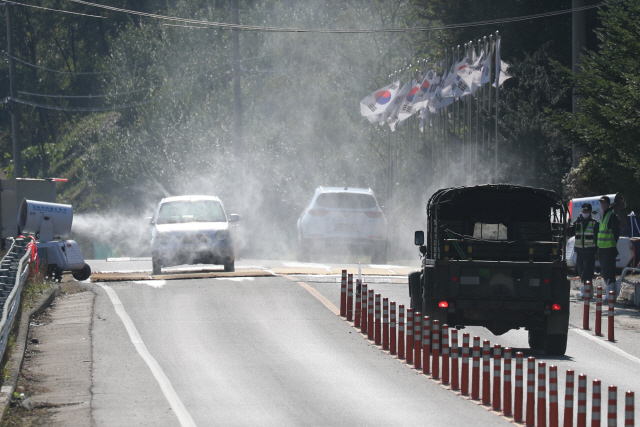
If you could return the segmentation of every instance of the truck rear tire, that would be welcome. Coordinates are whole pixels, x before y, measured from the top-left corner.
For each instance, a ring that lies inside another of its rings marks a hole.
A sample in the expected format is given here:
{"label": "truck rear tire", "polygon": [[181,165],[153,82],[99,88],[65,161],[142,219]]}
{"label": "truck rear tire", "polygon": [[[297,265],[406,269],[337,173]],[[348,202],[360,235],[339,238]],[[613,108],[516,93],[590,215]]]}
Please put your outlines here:
{"label": "truck rear tire", "polygon": [[528,342],[531,349],[537,350],[541,350],[545,348],[545,330],[536,329],[534,330],[528,330]]}
{"label": "truck rear tire", "polygon": [[549,355],[561,356],[566,353],[567,341],[568,334],[551,334],[546,336],[544,342],[544,349],[546,354]]}

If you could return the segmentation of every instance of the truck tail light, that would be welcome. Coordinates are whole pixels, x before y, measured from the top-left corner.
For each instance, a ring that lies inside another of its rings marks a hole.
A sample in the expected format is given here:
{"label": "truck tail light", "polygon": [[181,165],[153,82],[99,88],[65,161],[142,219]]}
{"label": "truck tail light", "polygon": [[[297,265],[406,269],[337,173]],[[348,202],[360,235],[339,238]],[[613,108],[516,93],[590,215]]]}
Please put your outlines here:
{"label": "truck tail light", "polygon": [[544,284],[548,284],[550,283],[550,279],[546,278],[545,280],[544,278]]}
{"label": "truck tail light", "polygon": [[561,308],[560,304],[554,303],[551,308],[552,308],[553,311],[560,311],[561,309]]}
{"label": "truck tail light", "polygon": [[458,277],[454,276],[453,276],[451,280],[454,282],[457,282],[458,281]]}
{"label": "truck tail light", "polygon": [[439,303],[439,307],[442,308],[448,308],[449,306],[448,302],[446,301],[440,301]]}

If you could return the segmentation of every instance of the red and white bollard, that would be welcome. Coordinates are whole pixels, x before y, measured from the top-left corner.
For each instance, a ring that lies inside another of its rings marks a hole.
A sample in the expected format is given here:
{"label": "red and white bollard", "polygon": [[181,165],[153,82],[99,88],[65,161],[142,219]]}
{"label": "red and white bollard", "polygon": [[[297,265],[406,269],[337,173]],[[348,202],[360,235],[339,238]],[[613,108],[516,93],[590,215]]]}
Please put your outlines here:
{"label": "red and white bollard", "polygon": [[589,317],[590,303],[591,285],[591,281],[585,281],[585,291],[583,315],[583,330],[589,330]]}
{"label": "red and white bollard", "polygon": [[433,320],[432,323],[433,330],[432,339],[432,364],[431,375],[433,379],[439,379],[440,377],[439,367],[440,353],[440,324],[439,320]]}
{"label": "red and white bollard", "polygon": [[502,412],[504,416],[511,416],[512,414],[511,407],[512,409],[512,352],[511,348],[508,347],[504,349],[503,364],[504,365],[503,372],[503,397]]}
{"label": "red and white bollard", "polygon": [[480,400],[480,337],[474,335],[473,340],[472,367],[472,383],[471,400]]}
{"label": "red and white bollard", "polygon": [[422,337],[422,347],[423,361],[422,365],[423,369],[423,374],[430,374],[430,364],[431,342],[431,322],[429,316],[424,316],[422,323],[423,330]]}
{"label": "red and white bollard", "polygon": [[[617,426],[617,386],[611,385],[608,388],[608,409],[607,418],[608,426]],[[610,294],[610,298],[612,298],[611,293]]]}
{"label": "red and white bollard", "polygon": [[379,346],[382,342],[381,319],[381,296],[378,292],[375,295],[375,324],[374,343]]}
{"label": "red and white bollard", "polygon": [[578,398],[577,421],[577,427],[586,427],[587,417],[587,376],[584,374],[580,374],[578,377]]}
{"label": "red and white bollard", "polygon": [[500,344],[494,344],[493,367],[493,386],[492,409],[495,411],[500,411],[501,407],[501,367],[502,363],[501,353],[502,349]]}
{"label": "red and white bollard", "polygon": [[565,399],[564,408],[564,412],[563,427],[573,427],[574,401],[574,370],[567,370],[566,373]]}
{"label": "red and white bollard", "polygon": [[384,297],[383,300],[383,310],[382,317],[383,315],[382,340],[382,347],[385,351],[389,349],[389,303],[388,298]]}
{"label": "red and white bollard", "polygon": [[625,395],[625,427],[630,426],[634,426],[635,419],[634,402],[634,391],[627,391]]}
{"label": "red and white bollard", "polygon": [[390,336],[389,349],[391,355],[397,355],[397,324],[396,307],[397,305],[395,301],[390,302]]}
{"label": "red and white bollard", "polygon": [[405,312],[404,305],[399,305],[399,313],[398,336],[398,359],[405,359]]}
{"label": "red and white bollard", "polygon": [[482,378],[482,405],[491,405],[491,400],[490,391],[491,387],[490,376],[491,376],[490,369],[490,340],[484,340],[483,345],[482,360],[483,358],[482,369],[483,373]]}
{"label": "red and white bollard", "polygon": [[346,321],[353,321],[353,274],[348,274],[347,288],[346,311]]}
{"label": "red and white bollard", "polygon": [[602,336],[601,330],[602,310],[602,287],[598,286],[596,290],[596,312],[595,317],[595,336]]}
{"label": "red and white bollard", "polygon": [[460,388],[459,379],[459,359],[458,336],[458,330],[454,328],[451,331],[451,389],[457,392]]}
{"label": "red and white bollard", "polygon": [[413,337],[414,333],[413,328],[413,309],[409,308],[407,311],[407,320],[406,343],[406,349],[405,347],[406,355],[406,360],[405,358],[407,364],[413,364]]}
{"label": "red and white bollard", "polygon": [[470,346],[469,348],[470,340],[470,333],[463,333],[462,361],[461,362],[461,395],[465,396],[469,396],[469,364]]}
{"label": "red and white bollard", "polygon": [[524,384],[523,361],[523,352],[516,352],[516,369],[515,378],[514,401],[514,422],[522,422],[523,418],[523,390]]}
{"label": "red and white bollard", "polygon": [[342,270],[341,287],[340,311],[340,316],[345,317],[346,315],[346,308],[347,286],[347,270]]}
{"label": "red and white bollard", "polygon": [[369,293],[368,298],[368,305],[367,303],[368,311],[368,328],[367,332],[369,340],[374,340],[375,325],[374,320],[374,298],[375,292],[373,289],[369,289],[368,292]]}
{"label": "red and white bollard", "polygon": [[525,423],[526,427],[535,427],[535,357],[528,357],[527,376],[527,391],[526,412],[526,416]]}
{"label": "red and white bollard", "polygon": [[608,308],[608,341],[615,342],[614,331],[614,306],[615,302],[614,301],[615,295],[614,291],[609,291]]}
{"label": "red and white bollard", "polygon": [[362,300],[361,298],[362,292],[362,287],[361,283],[359,279],[357,279],[356,284],[356,297],[355,304],[354,323],[354,327],[360,327],[361,325]]}
{"label": "red and white bollard", "polygon": [[557,366],[551,365],[549,368],[549,427],[558,427],[559,417],[558,387],[557,376]]}
{"label": "red and white bollard", "polygon": [[449,328],[447,324],[442,325],[442,342],[441,344],[442,348],[441,352],[442,360],[442,384],[448,385],[450,381],[449,368]]}
{"label": "red and white bollard", "polygon": [[592,391],[592,422],[591,427],[601,427],[601,381],[597,379],[593,380]]}
{"label": "red and white bollard", "polygon": [[547,427],[546,412],[547,403],[546,400],[546,362],[538,362],[538,386],[537,409],[537,417],[538,427]]}
{"label": "red and white bollard", "polygon": [[422,349],[422,331],[421,312],[414,312],[414,369],[421,369],[422,363],[421,353]]}
{"label": "red and white bollard", "polygon": [[361,333],[366,334],[368,329],[368,293],[367,284],[362,284],[361,289],[362,287],[361,308]]}

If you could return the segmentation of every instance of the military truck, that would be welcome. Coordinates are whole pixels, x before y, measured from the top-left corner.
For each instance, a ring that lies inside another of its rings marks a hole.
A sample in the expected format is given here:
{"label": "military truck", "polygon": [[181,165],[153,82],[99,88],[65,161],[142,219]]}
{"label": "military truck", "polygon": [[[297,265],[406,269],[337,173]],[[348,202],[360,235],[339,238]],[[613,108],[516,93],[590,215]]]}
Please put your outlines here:
{"label": "military truck", "polygon": [[422,256],[422,270],[409,273],[409,291],[412,309],[452,327],[484,326],[497,336],[510,330],[523,328],[527,330],[529,346],[533,349],[544,349],[547,354],[562,355],[566,352],[569,315],[570,287],[564,250],[567,238],[566,226],[568,211],[567,206],[558,194],[549,190],[503,184],[440,189],[432,195],[427,206],[427,232],[416,231],[414,238]]}

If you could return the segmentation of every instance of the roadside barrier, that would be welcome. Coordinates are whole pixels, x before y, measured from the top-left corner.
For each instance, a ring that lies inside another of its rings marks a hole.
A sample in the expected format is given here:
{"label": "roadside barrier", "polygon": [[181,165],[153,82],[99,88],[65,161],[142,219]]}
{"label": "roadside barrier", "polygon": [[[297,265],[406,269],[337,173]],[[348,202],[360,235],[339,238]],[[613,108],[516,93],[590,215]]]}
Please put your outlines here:
{"label": "roadside barrier", "polygon": [[451,331],[451,370],[451,389],[457,392],[460,388],[459,379],[459,359],[458,336],[458,330],[454,328]]}
{"label": "roadside barrier", "polygon": [[472,369],[472,375],[471,398],[473,400],[479,400],[480,396],[480,356],[480,337],[474,335],[473,340]]}
{"label": "roadside barrier", "polygon": [[592,423],[592,427],[599,427],[601,424],[601,380],[595,379],[592,386],[592,417],[591,415]]}
{"label": "roadside barrier", "polygon": [[442,348],[441,352],[442,356],[442,384],[449,385],[450,380],[449,369],[449,326],[445,324],[442,327],[443,332],[442,335]]}
{"label": "roadside barrier", "polygon": [[634,426],[635,419],[634,402],[634,391],[627,391],[625,395],[625,427],[630,426]]}
{"label": "roadside barrier", "polygon": [[559,417],[558,387],[557,376],[557,366],[551,365],[549,368],[549,427],[558,427]]}
{"label": "roadside barrier", "polygon": [[589,315],[590,303],[591,285],[591,281],[585,281],[585,290],[583,316],[583,330],[589,330]]}
{"label": "roadside barrier", "polygon": [[407,364],[413,364],[413,336],[414,332],[413,331],[413,309],[409,308],[407,311],[407,317],[406,340],[406,346],[405,348],[406,356],[405,360]]}
{"label": "roadside barrier", "polygon": [[615,342],[614,331],[614,310],[615,298],[614,291],[610,291],[608,301],[608,341]]}
{"label": "roadside barrier", "polygon": [[522,422],[523,418],[523,384],[524,380],[523,365],[523,352],[516,352],[516,370],[515,379],[514,402],[514,422]]}
{"label": "roadside barrier", "polygon": [[495,344],[494,346],[493,363],[494,361],[493,378],[493,390],[492,405],[492,409],[496,411],[501,411],[501,349],[501,344]]}
{"label": "roadside barrier", "polygon": [[470,346],[469,348],[470,340],[470,333],[463,333],[462,361],[461,364],[461,395],[465,396],[469,395],[469,355]]}
{"label": "roadside barrier", "polygon": [[398,345],[398,359],[405,359],[405,316],[404,305],[399,305],[399,312]]}
{"label": "roadside barrier", "polygon": [[527,391],[526,412],[526,416],[525,425],[528,427],[534,427],[535,423],[535,357],[529,357],[527,367]]}
{"label": "roadside barrier", "polygon": [[595,332],[595,336],[602,336],[601,331],[602,309],[602,287],[599,285],[596,289],[596,297]]}
{"label": "roadside barrier", "polygon": [[382,341],[382,347],[385,351],[389,349],[389,300],[385,297],[383,300],[383,318]]}
{"label": "roadside barrier", "polygon": [[491,405],[490,387],[491,389],[490,376],[490,340],[484,340],[483,345],[482,360],[483,358],[482,367],[482,405]]}
{"label": "roadside barrier", "polygon": [[347,282],[347,270],[342,270],[341,287],[340,311],[340,316],[345,317],[346,315],[346,310]]}
{"label": "roadside barrier", "polygon": [[368,330],[368,284],[362,284],[361,310],[361,333],[367,334]]}
{"label": "roadside barrier", "polygon": [[381,296],[378,292],[375,295],[375,328],[374,343],[379,346],[382,342],[381,319]]}
{"label": "roadside barrier", "polygon": [[430,374],[430,364],[431,342],[431,322],[429,316],[424,316],[422,325],[423,325],[422,345],[423,347],[422,351],[423,357],[423,374]]}
{"label": "roadside barrier", "polygon": [[347,289],[346,312],[346,321],[352,321],[353,317],[353,274],[348,274]]}
{"label": "roadside barrier", "polygon": [[577,427],[586,427],[587,417],[586,418],[587,406],[587,376],[584,374],[580,374],[578,377],[578,399],[577,422]]}
{"label": "roadside barrier", "polygon": [[546,362],[538,362],[538,386],[537,409],[537,415],[538,427],[547,427],[546,418],[546,409],[547,405],[546,398]]}
{"label": "roadside barrier", "polygon": [[374,298],[375,292],[373,289],[369,289],[368,292],[369,293],[367,306],[368,308],[368,322],[367,335],[369,340],[374,340],[375,325],[374,322]]}
{"label": "roadside barrier", "polygon": [[613,385],[608,386],[608,411],[607,420],[608,426],[617,426],[617,386]]}
{"label": "roadside barrier", "polygon": [[361,282],[358,278],[356,284],[356,299],[355,304],[354,327],[361,327],[362,298],[361,300],[362,286]]}
{"label": "roadside barrier", "polygon": [[564,409],[564,420],[563,427],[573,427],[574,399],[574,370],[567,370],[566,373],[565,398]]}
{"label": "roadside barrier", "polygon": [[397,305],[395,301],[390,302],[390,335],[389,350],[391,355],[396,355],[397,351],[396,339],[397,333],[396,314],[396,307]]}
{"label": "roadside barrier", "polygon": [[433,379],[439,379],[439,364],[440,342],[440,324],[439,320],[433,320],[432,323],[433,332],[432,339],[432,362],[431,375]]}
{"label": "roadside barrier", "polygon": [[414,347],[414,369],[421,369],[422,363],[421,355],[422,349],[422,331],[421,312],[414,312],[414,326],[413,324],[414,332],[414,341],[413,339]]}
{"label": "roadside barrier", "polygon": [[512,352],[511,348],[507,347],[504,350],[503,362],[504,368],[503,378],[504,377],[503,393],[502,412],[504,416],[511,416],[512,414],[511,410],[512,402],[512,372],[511,368],[512,364]]}

